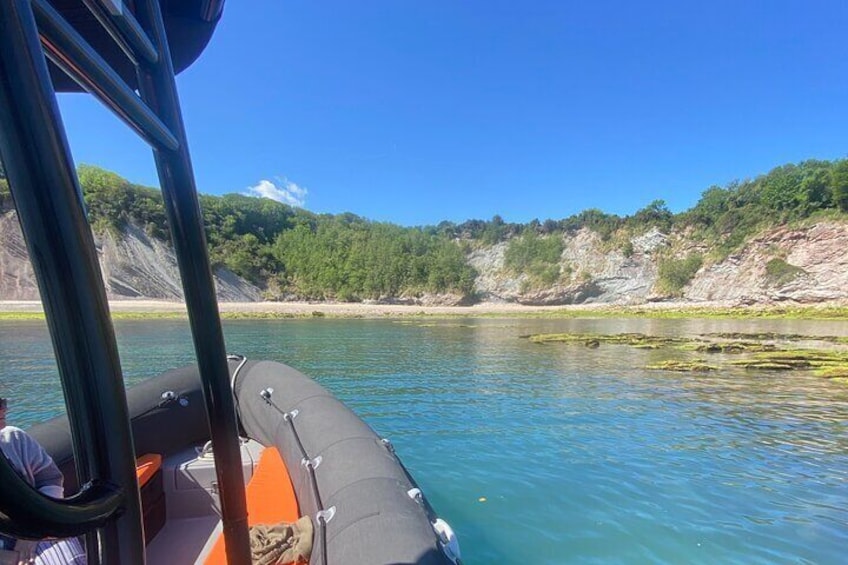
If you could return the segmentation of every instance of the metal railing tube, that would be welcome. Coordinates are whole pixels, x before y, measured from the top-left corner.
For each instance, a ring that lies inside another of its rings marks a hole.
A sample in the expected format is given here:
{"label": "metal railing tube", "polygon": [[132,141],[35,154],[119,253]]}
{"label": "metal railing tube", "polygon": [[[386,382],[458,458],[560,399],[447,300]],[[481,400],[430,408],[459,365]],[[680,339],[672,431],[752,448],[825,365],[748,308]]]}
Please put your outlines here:
{"label": "metal railing tube", "polygon": [[111,110],[136,131],[150,144],[172,150],[177,149],[179,144],[174,134],[160,119],[135,93],[109,65],[61,15],[45,0],[31,0],[37,18],[43,45],[48,57],[83,88],[99,99]]}
{"label": "metal railing tube", "polygon": [[136,17],[152,39],[161,56],[159,64],[139,70],[139,87],[143,99],[179,137],[180,149],[173,151],[153,149],[164,198],[165,206],[180,271],[209,420],[222,513],[222,519],[228,564],[235,565],[250,563],[250,556],[244,484],[236,414],[214,284],[207,249],[203,220],[199,204],[174,77],[174,73],[160,8],[156,0],[136,0]]}
{"label": "metal railing tube", "polygon": [[120,511],[123,503],[123,494],[117,486],[96,481],[90,482],[83,486],[77,494],[71,497],[59,500],[46,497],[31,486],[15,471],[5,457],[0,457],[0,531],[18,538],[40,539],[47,536],[61,538],[79,536],[97,527],[102,527]]}
{"label": "metal railing tube", "polygon": [[0,3],[0,149],[13,198],[40,291],[66,401],[80,483],[96,480],[123,487],[122,516],[90,535],[88,563],[136,564],[145,561],[140,506],[136,482],[135,460],[124,386],[114,335],[92,235],[85,216],[77,180],[29,0],[5,0]]}
{"label": "metal railing tube", "polygon": [[102,0],[81,0],[132,62],[137,65],[141,60],[148,64],[154,64],[158,62],[158,54],[154,46],[135,18],[132,12],[121,3],[117,4],[123,8],[119,13],[105,7]]}
{"label": "metal railing tube", "polygon": [[224,0],[203,0],[201,7],[201,16],[204,21],[211,22],[220,18],[224,5]]}

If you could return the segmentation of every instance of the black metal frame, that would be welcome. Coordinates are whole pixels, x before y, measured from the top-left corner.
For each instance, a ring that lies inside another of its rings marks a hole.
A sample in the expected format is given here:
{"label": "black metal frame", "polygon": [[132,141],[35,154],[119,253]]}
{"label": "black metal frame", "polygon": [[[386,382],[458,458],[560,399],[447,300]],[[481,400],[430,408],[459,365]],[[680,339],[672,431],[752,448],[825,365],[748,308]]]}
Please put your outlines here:
{"label": "black metal frame", "polygon": [[[4,457],[0,457],[0,531],[21,537],[69,536],[88,532],[88,563],[144,563],[144,548],[133,444],[118,353],[93,240],[44,55],[102,101],[152,145],[182,279],[209,420],[219,486],[228,563],[250,563],[246,508],[236,419],[223,338],[202,221],[159,0],[136,0],[136,13],[110,14],[95,0],[83,0],[138,69],[141,99],[45,0],[1,0],[0,5],[0,151],[41,294],[68,409],[79,478],[85,485],[79,494],[60,502],[43,496],[19,479]],[[221,14],[222,0],[207,0],[203,16],[211,21]]]}
{"label": "black metal frame", "polygon": [[45,53],[52,61],[83,88],[94,95],[134,129],[149,143],[154,146],[161,146],[172,150],[179,148],[179,142],[173,133],[161,120],[132,90],[96,51],[89,46],[85,41],[46,0],[32,0]]}

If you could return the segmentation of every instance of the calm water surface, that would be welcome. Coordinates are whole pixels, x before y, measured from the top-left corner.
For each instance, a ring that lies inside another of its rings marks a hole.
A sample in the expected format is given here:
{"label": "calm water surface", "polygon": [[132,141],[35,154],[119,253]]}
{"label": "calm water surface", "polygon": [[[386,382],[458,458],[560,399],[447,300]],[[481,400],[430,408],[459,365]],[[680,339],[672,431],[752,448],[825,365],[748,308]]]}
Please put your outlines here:
{"label": "calm water surface", "polygon": [[[593,350],[577,345],[534,345],[518,335],[552,331],[642,332],[677,336],[719,331],[771,331],[817,335],[848,335],[848,324],[826,322],[663,320],[510,320],[380,321],[316,320],[226,322],[225,329],[229,351],[285,362],[316,378],[358,412],[379,433],[390,438],[436,508],[458,530],[466,564],[512,563],[845,563],[848,533],[848,386],[809,375],[731,371],[704,376],[646,371],[643,366],[668,355],[607,344]],[[0,391],[14,400],[10,421],[24,426],[63,411],[55,365],[43,323],[0,323]],[[166,369],[193,361],[186,321],[120,322],[116,326],[127,383],[132,384]]]}

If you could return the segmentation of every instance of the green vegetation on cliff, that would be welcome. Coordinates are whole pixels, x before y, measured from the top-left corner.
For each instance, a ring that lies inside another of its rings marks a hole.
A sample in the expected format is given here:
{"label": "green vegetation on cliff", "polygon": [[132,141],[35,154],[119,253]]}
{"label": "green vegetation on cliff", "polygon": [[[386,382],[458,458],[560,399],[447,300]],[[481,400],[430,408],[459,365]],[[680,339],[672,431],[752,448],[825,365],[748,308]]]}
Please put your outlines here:
{"label": "green vegetation on cliff", "polygon": [[718,258],[725,256],[743,244],[748,238],[764,228],[806,219],[826,212],[839,213],[848,211],[848,160],[832,161],[807,160],[796,165],[791,164],[778,167],[766,174],[750,180],[732,182],[723,188],[714,186],[705,191],[697,204],[691,209],[675,217],[675,224],[693,228],[694,236],[714,245]]}
{"label": "green vegetation on cliff", "polygon": [[562,238],[554,235],[543,237],[530,230],[526,230],[522,236],[512,239],[505,252],[504,261],[504,267],[514,275],[525,273],[529,276],[529,287],[543,287],[552,285],[560,279],[561,272],[560,259],[563,249]]}
{"label": "green vegetation on cliff", "polygon": [[[351,214],[318,215],[267,199],[231,194],[220,197],[200,195],[212,263],[228,269],[250,281],[268,288],[272,297],[291,295],[312,299],[335,299],[345,301],[426,293],[453,293],[468,297],[473,291],[474,272],[466,263],[464,253],[458,244],[445,237],[418,229],[371,222]],[[168,238],[163,200],[160,191],[134,185],[115,174],[95,167],[79,166],[79,176],[93,229],[97,232],[124,230],[130,223],[143,227],[148,236],[164,240]]]}
{"label": "green vegetation on cliff", "polygon": [[678,214],[671,213],[663,200],[656,200],[629,216],[623,217],[594,209],[586,210],[563,219],[534,220],[525,225],[505,223],[500,216],[495,216],[492,221],[472,220],[459,224],[444,221],[437,226],[438,231],[454,237],[503,241],[529,230],[539,234],[570,233],[586,228],[596,232],[606,241],[623,229],[636,232],[655,227],[664,232],[677,228],[689,228],[708,243],[714,243],[723,250],[733,250],[761,228],[801,220],[826,212],[848,212],[848,159],[834,161],[812,160],[780,166],[765,174],[752,179],[731,182],[724,187],[712,186],[703,192],[701,198],[693,208]]}
{"label": "green vegetation on cliff", "polygon": [[665,294],[671,296],[679,296],[686,285],[690,282],[702,265],[703,261],[702,256],[698,254],[691,254],[682,259],[677,259],[671,258],[661,259],[658,266],[658,278],[657,285],[659,290]]}
{"label": "green vegetation on cliff", "polygon": [[424,293],[455,293],[466,297],[472,293],[475,273],[467,264],[464,253],[458,244],[441,236],[426,233],[422,230],[381,223],[372,223],[351,215],[317,217],[311,221],[302,217],[298,218],[293,228],[281,232],[270,250],[280,269],[278,279],[281,287],[300,296],[317,299],[330,298],[346,301]]}
{"label": "green vegetation on cliff", "polygon": [[773,258],[766,263],[766,275],[769,282],[775,286],[781,286],[793,280],[798,276],[806,272],[802,269],[788,263],[784,260],[780,258]]}
{"label": "green vegetation on cliff", "polygon": [[[513,275],[526,274],[525,288],[541,288],[556,283],[570,269],[561,262],[565,237],[585,228],[598,234],[606,249],[631,257],[635,253],[633,237],[654,228],[665,234],[678,233],[709,251],[682,257],[672,248],[656,255],[659,291],[669,296],[679,295],[701,266],[725,258],[758,232],[771,227],[823,217],[842,217],[848,210],[848,159],[833,161],[810,160],[781,166],[755,178],[708,188],[692,209],[674,215],[662,200],[656,200],[626,218],[592,208],[563,219],[534,220],[526,224],[509,223],[497,215],[490,220],[471,220],[458,224],[446,221],[434,226],[411,228],[369,221],[352,214],[320,215],[269,200],[234,194],[223,196],[200,195],[213,265],[223,266],[266,289],[270,297],[293,296],[318,299],[358,300],[430,293],[451,293],[471,298],[476,274],[467,261],[468,250],[507,241],[504,270]],[[78,172],[92,227],[98,233],[120,234],[135,225],[153,239],[169,240],[163,200],[158,190],[136,185],[109,171],[82,164]],[[769,283],[780,286],[803,274],[802,270],[788,263],[779,254],[764,265]],[[0,211],[12,206],[5,173],[0,163]]]}

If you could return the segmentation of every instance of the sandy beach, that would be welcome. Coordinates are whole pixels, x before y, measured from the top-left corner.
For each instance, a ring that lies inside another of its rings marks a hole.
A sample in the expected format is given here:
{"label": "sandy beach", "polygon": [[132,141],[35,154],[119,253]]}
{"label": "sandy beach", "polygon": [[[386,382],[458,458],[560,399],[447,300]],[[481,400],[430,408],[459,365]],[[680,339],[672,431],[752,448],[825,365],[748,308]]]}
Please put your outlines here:
{"label": "sandy beach", "polygon": [[[842,302],[826,303],[814,305],[780,304],[749,306],[716,302],[657,302],[635,305],[607,304],[593,304],[546,306],[531,306],[512,303],[482,303],[471,306],[431,306],[384,304],[315,302],[219,302],[219,308],[223,317],[234,318],[315,317],[374,318],[424,316],[549,317],[611,316],[684,317],[690,316],[723,317],[754,317],[767,316],[844,318],[846,305]],[[171,317],[185,315],[186,309],[183,302],[159,300],[112,300],[110,304],[111,312],[119,317]],[[0,301],[0,314],[9,317],[37,315],[43,311],[40,301]]]}
{"label": "sandy beach", "polygon": [[[505,314],[510,315],[533,314],[560,311],[565,308],[584,310],[598,309],[598,306],[527,306],[515,304],[484,303],[471,306],[443,306],[389,305],[354,303],[302,302],[219,302],[219,309],[223,314],[274,315],[310,316],[319,313],[329,316],[378,318],[383,317],[397,317],[421,315],[459,315],[464,316]],[[182,313],[186,311],[184,303],[171,301],[155,300],[116,300],[110,302],[111,312],[118,313],[158,314]],[[42,312],[42,304],[37,301],[0,301],[0,312],[17,313],[35,313]]]}

